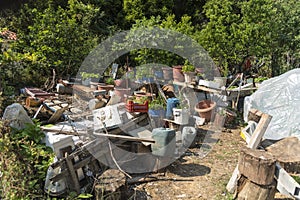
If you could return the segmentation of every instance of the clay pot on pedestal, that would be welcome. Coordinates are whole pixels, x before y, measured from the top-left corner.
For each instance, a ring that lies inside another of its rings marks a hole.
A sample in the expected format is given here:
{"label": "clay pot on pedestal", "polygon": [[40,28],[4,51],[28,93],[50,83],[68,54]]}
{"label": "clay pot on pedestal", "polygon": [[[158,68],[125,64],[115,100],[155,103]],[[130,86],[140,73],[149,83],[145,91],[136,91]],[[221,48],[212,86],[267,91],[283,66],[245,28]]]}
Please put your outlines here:
{"label": "clay pot on pedestal", "polygon": [[215,102],[211,100],[203,100],[199,102],[198,102],[195,107],[195,111],[198,112],[198,113],[200,117],[205,119],[206,122],[210,122],[213,114],[214,114],[214,110],[216,106],[216,102]]}
{"label": "clay pot on pedestal", "polygon": [[182,70],[182,66],[173,66],[173,77],[174,81],[179,82],[184,82],[184,76]]}

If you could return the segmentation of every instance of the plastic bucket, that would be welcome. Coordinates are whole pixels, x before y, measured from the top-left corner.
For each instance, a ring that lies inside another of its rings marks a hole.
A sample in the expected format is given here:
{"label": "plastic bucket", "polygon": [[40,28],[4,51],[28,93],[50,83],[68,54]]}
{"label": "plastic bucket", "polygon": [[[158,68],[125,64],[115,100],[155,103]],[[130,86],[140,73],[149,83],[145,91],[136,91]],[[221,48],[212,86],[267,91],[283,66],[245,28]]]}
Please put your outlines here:
{"label": "plastic bucket", "polygon": [[183,125],[188,124],[189,120],[189,110],[187,109],[183,109],[173,108],[173,111],[174,121],[176,124]]}
{"label": "plastic bucket", "polygon": [[166,156],[170,157],[174,155],[175,150],[176,146],[176,141],[175,137],[176,135],[175,130],[166,128],[157,128],[152,130],[152,137],[155,141],[155,143],[151,145],[152,154],[158,156]]}

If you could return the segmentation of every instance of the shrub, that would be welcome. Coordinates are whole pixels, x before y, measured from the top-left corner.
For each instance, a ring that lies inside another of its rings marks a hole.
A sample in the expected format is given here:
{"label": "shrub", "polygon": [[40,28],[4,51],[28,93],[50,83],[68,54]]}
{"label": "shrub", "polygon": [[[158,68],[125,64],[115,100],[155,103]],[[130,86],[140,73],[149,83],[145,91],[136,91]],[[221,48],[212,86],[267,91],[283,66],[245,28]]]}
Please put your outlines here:
{"label": "shrub", "polygon": [[29,124],[23,130],[16,130],[8,127],[8,123],[5,121],[0,121],[0,194],[0,199],[41,199],[46,197],[43,189],[48,167],[53,160],[54,156],[51,148],[41,143],[41,140],[44,136],[38,123],[33,125]]}

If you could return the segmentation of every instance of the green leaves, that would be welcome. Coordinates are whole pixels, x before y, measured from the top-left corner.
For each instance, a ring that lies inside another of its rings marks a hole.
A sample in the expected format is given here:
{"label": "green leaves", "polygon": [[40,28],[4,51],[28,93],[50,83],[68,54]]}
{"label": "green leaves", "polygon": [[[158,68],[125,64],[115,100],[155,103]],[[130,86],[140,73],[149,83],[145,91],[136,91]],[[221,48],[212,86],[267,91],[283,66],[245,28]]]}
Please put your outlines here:
{"label": "green leaves", "polygon": [[29,124],[22,130],[14,130],[3,133],[3,123],[0,123],[0,130],[3,134],[1,138],[0,153],[0,160],[5,161],[0,163],[0,171],[4,173],[2,174],[0,188],[1,196],[4,196],[8,199],[28,199],[41,198],[41,194],[43,194],[43,187],[48,167],[53,161],[54,155],[51,148],[47,147],[41,143],[41,139],[45,137],[38,124],[33,125]]}

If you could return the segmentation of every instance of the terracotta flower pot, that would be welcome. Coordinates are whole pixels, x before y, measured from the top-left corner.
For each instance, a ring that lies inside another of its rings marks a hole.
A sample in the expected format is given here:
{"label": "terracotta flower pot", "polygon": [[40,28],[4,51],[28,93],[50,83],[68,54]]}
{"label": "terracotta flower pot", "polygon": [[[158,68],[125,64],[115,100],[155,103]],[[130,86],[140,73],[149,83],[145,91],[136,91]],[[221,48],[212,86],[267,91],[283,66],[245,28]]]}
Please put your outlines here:
{"label": "terracotta flower pot", "polygon": [[114,83],[116,87],[119,87],[126,88],[126,82],[128,86],[129,84],[129,79],[117,79],[113,81],[115,82]]}
{"label": "terracotta flower pot", "polygon": [[182,70],[182,66],[173,66],[173,77],[174,81],[179,82],[184,82],[184,76]]}
{"label": "terracotta flower pot", "polygon": [[106,90],[107,92],[114,89],[114,85],[107,85],[103,83],[104,84],[99,83],[98,86],[98,90]]}
{"label": "terracotta flower pot", "polygon": [[163,76],[164,80],[168,80],[166,81],[171,80],[173,79],[173,69],[170,67],[163,67],[162,69],[163,73]]}
{"label": "terracotta flower pot", "polygon": [[184,75],[185,82],[188,83],[192,82],[192,80],[193,80],[195,76],[195,72],[185,72]]}
{"label": "terracotta flower pot", "polygon": [[198,113],[200,117],[205,119],[206,122],[212,121],[211,120],[213,113],[214,115],[214,110],[216,106],[216,102],[209,100],[203,100],[197,103],[195,107],[195,111],[198,112]]}

